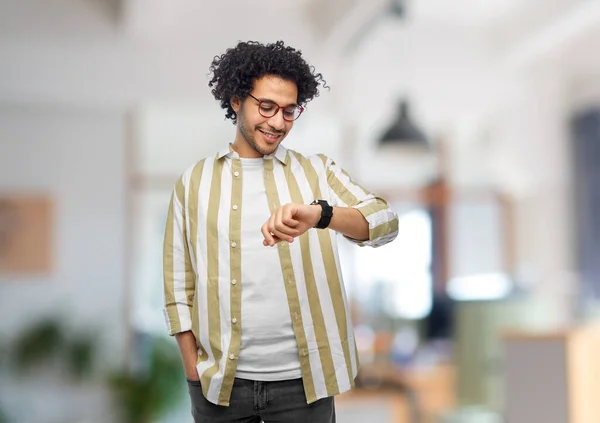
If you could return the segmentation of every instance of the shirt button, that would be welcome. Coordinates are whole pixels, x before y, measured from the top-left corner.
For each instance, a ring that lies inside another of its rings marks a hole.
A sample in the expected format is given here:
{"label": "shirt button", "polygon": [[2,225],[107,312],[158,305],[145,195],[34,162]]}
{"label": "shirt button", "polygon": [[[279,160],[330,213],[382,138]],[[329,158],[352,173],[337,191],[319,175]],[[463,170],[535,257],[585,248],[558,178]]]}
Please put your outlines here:
{"label": "shirt button", "polygon": [[239,177],[239,172],[237,171],[235,171],[233,175],[236,177]]}
{"label": "shirt button", "polygon": [[235,324],[237,323],[237,319],[235,318],[236,317],[232,318],[232,323]]}
{"label": "shirt button", "polygon": [[234,279],[231,281],[232,285],[234,285],[238,282],[236,281],[238,280]]}
{"label": "shirt button", "polygon": [[231,245],[234,249],[235,248],[237,247],[237,243],[236,242],[232,242]]}
{"label": "shirt button", "polygon": [[234,360],[235,359],[235,355],[234,354],[230,354],[229,358],[230,360]]}
{"label": "shirt button", "polygon": [[233,210],[238,210],[238,206],[237,205],[233,205],[232,209],[233,207]]}

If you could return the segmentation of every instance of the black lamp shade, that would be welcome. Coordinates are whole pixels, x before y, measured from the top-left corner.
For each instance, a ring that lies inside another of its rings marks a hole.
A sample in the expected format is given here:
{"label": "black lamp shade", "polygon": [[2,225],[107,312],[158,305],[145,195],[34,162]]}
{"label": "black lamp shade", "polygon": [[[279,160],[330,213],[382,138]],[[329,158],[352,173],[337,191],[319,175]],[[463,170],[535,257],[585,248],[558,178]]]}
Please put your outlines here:
{"label": "black lamp shade", "polygon": [[410,120],[408,110],[408,105],[404,100],[399,104],[398,111],[398,115],[396,119],[388,130],[384,132],[383,136],[379,140],[380,145],[421,145],[425,146],[428,145],[426,137],[423,134]]}

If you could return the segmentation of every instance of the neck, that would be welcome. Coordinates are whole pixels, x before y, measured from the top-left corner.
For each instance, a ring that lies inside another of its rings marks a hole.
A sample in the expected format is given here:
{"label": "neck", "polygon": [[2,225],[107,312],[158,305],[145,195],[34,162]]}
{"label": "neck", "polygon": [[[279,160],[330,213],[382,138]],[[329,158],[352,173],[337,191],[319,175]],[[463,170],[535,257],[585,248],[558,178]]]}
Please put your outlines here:
{"label": "neck", "polygon": [[261,158],[264,156],[253,149],[246,143],[241,143],[237,141],[233,141],[235,142],[231,145],[232,149],[237,153],[240,158]]}
{"label": "neck", "polygon": [[252,148],[244,138],[242,134],[238,130],[236,133],[236,137],[234,141],[231,145],[234,151],[236,151],[240,158],[260,158],[264,156]]}

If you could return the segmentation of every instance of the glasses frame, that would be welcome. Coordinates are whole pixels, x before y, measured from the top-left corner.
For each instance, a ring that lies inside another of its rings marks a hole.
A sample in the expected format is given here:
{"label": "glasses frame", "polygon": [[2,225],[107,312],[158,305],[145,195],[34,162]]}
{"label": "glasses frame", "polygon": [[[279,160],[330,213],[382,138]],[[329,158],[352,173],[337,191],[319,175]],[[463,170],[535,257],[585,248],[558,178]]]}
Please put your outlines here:
{"label": "glasses frame", "polygon": [[[247,95],[252,98],[258,102],[258,110],[259,114],[263,117],[268,118],[274,117],[278,113],[280,109],[282,110],[289,106],[283,107],[271,100],[261,100],[255,97],[251,94]],[[274,105],[276,108],[275,112],[270,116],[264,115],[261,111],[261,105],[264,103],[268,103]],[[300,105],[295,106],[299,111],[298,115],[293,119],[287,119],[284,113],[282,113],[282,116],[285,121],[292,122],[298,119],[302,114],[305,108]]]}

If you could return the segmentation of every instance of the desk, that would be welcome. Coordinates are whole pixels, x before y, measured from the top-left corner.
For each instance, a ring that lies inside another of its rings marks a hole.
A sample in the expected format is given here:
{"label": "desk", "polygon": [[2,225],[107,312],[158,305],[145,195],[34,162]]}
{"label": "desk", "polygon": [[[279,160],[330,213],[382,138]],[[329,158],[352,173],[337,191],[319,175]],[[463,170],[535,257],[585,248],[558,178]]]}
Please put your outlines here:
{"label": "desk", "polygon": [[391,423],[411,423],[412,411],[408,396],[403,391],[404,387],[408,387],[414,393],[422,418],[421,423],[434,423],[438,414],[455,407],[455,370],[450,364],[444,364],[426,369],[402,369],[390,364],[381,363],[362,366],[359,379],[380,380],[380,387],[371,389],[361,388],[356,388],[351,391],[338,396],[336,400],[336,405],[340,411],[349,410],[363,410],[376,407],[385,407]]}
{"label": "desk", "polygon": [[576,423],[598,423],[600,414],[600,402],[597,397],[600,390],[600,327],[576,328],[550,333],[515,332],[504,334],[504,343],[506,352],[505,361],[506,421],[511,422]]}

